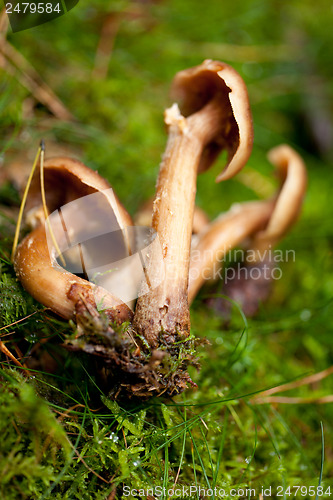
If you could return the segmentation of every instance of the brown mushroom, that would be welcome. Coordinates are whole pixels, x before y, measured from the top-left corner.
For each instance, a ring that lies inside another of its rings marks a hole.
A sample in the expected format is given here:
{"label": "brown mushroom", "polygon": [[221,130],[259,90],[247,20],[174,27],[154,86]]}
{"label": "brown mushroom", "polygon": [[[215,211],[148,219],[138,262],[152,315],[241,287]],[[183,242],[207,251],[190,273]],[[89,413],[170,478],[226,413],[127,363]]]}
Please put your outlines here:
{"label": "brown mushroom", "polygon": [[[295,221],[300,211],[306,188],[306,170],[303,160],[292,148],[286,145],[281,145],[271,150],[267,156],[276,167],[280,178],[281,186],[277,194],[272,200],[252,202],[234,205],[227,213],[223,214],[210,224],[202,233],[198,235],[196,244],[192,249],[192,253],[189,277],[189,302],[191,303],[206,280],[212,276],[217,265],[221,265],[225,256],[231,249],[250,238],[248,245],[246,261],[249,266],[267,262],[267,251],[279,242]],[[238,296],[243,296],[245,301],[247,293],[246,286],[243,279],[238,284],[234,282],[224,289],[225,293],[232,294],[238,285],[237,291]],[[242,291],[238,290],[241,285]]]}
{"label": "brown mushroom", "polygon": [[[165,112],[165,122],[168,126],[169,138],[159,173],[154,204],[152,225],[159,237],[162,246],[165,277],[161,285],[138,299],[134,319],[134,327],[147,341],[151,347],[158,347],[160,334],[171,344],[179,336],[185,339],[189,334],[190,324],[188,298],[188,282],[189,262],[197,173],[208,169],[221,150],[226,149],[228,153],[227,165],[217,181],[230,178],[242,168],[250,155],[253,137],[251,116],[246,88],[243,81],[236,71],[224,63],[208,60],[199,66],[179,73],[175,77],[173,88],[180,101],[180,109],[176,103]],[[155,267],[161,265],[153,251],[149,259],[148,268],[153,274]]]}
{"label": "brown mushroom", "polygon": [[[17,249],[14,259],[14,264],[17,275],[25,289],[36,299],[64,318],[69,319],[73,318],[84,301],[96,307],[96,302],[103,300],[103,307],[110,318],[119,323],[130,320],[132,316],[131,310],[120,299],[101,287],[95,285],[62,268],[56,261],[57,251],[47,240],[47,227],[42,209],[42,200],[40,190],[40,184],[38,178],[34,177],[27,203],[27,208],[30,214],[29,218],[36,227],[26,236]],[[55,158],[46,161],[44,166],[47,203],[49,212],[57,211],[70,202],[95,193],[99,193],[113,219],[113,224],[121,230],[125,230],[132,222],[130,217],[117,198],[109,195],[110,185],[94,171],[77,161],[67,158]],[[63,248],[62,238],[68,238],[69,231],[57,232],[57,239]],[[88,223],[81,213],[81,220],[83,224]]]}
{"label": "brown mushroom", "polygon": [[307,180],[307,176],[305,164],[299,154],[289,146],[284,144],[276,147],[269,151],[268,158],[273,165],[277,168],[277,172],[280,179],[281,187],[276,200],[273,212],[268,224],[263,231],[258,232],[255,236],[252,243],[252,249],[258,254],[258,258],[261,259],[263,254],[268,248],[276,245],[279,241],[287,232],[294,223],[299,215],[306,190]]}

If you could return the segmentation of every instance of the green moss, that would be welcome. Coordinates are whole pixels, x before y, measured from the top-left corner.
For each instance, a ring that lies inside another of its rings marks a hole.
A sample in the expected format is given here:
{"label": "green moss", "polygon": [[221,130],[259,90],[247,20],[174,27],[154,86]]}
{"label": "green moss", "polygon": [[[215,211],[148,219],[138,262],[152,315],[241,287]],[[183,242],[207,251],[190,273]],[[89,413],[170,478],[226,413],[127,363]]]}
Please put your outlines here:
{"label": "green moss", "polygon": [[26,314],[27,310],[26,298],[22,292],[22,288],[17,281],[16,278],[6,273],[1,273],[0,278],[0,321],[2,326],[14,322],[18,318]]}
{"label": "green moss", "polygon": [[45,400],[38,397],[30,380],[17,371],[10,369],[0,370],[0,403],[1,407],[0,420],[1,443],[0,448],[0,493],[2,499],[21,498],[39,498],[45,490],[56,477],[56,469],[54,465],[57,460],[69,459],[70,446],[64,429],[56,419]]}

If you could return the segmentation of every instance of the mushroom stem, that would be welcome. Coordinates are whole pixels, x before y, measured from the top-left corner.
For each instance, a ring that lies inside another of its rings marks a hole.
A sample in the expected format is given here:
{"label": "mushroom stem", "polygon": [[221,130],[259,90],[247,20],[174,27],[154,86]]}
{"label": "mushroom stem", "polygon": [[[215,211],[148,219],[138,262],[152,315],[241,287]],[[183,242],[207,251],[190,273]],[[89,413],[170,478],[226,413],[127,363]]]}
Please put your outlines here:
{"label": "mushroom stem", "polygon": [[204,282],[208,279],[210,279],[216,265],[220,265],[226,255],[229,251],[247,238],[265,227],[271,216],[274,208],[274,203],[272,199],[268,201],[257,201],[234,205],[227,213],[223,214],[210,224],[202,233],[198,235],[198,243],[192,250],[191,260],[189,274],[189,282],[188,295],[189,303],[191,304]]}
{"label": "mushroom stem", "polygon": [[[201,111],[186,120],[179,112],[178,107],[173,107],[166,111],[166,122],[169,126],[169,137],[164,157],[161,165],[154,204],[152,226],[157,232],[162,247],[165,279],[157,288],[139,299],[136,310],[135,319],[135,326],[145,337],[151,346],[156,347],[159,332],[163,330],[171,334],[178,332],[185,336],[189,334],[190,322],[187,295],[189,259],[196,188],[197,169],[206,139],[211,137],[210,126],[215,132],[222,118],[210,103]],[[154,266],[154,255],[151,262]],[[201,122],[206,126],[200,127]]]}
{"label": "mushroom stem", "polygon": [[[152,223],[153,201],[155,200],[152,198],[145,202],[142,206],[134,216],[134,221],[136,225],[141,226],[151,227]],[[203,209],[198,206],[195,206],[194,209],[193,219],[192,234],[196,235],[200,232],[209,224],[210,220],[208,216]]]}

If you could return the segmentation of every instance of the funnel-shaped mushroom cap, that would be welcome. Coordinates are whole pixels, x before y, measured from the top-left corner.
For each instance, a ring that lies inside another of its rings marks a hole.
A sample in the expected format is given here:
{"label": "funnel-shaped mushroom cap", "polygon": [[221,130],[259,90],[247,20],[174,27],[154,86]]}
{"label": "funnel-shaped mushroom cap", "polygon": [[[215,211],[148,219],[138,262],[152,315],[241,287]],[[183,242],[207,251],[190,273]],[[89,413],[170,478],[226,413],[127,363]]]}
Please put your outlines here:
{"label": "funnel-shaped mushroom cap", "polygon": [[[99,191],[102,196],[106,196],[111,185],[95,171],[78,161],[67,157],[56,157],[45,160],[44,166],[45,188],[46,193],[48,209],[50,213],[64,205],[72,201]],[[115,194],[113,198],[108,200],[113,210],[118,223],[121,228],[132,225],[133,223],[129,215],[120,202]],[[30,188],[27,203],[27,210],[39,207],[42,203],[40,183],[39,175],[35,175]]]}
{"label": "funnel-shaped mushroom cap", "polygon": [[[92,269],[103,265],[104,274],[107,274],[115,261],[125,259],[132,254],[132,239],[129,234],[129,228],[132,224],[131,218],[113,192],[108,182],[83,164],[72,159],[59,157],[44,161],[44,173],[47,209],[51,213],[45,222],[46,213],[41,213],[42,198],[39,176],[34,177],[28,197],[27,208],[31,210],[29,220],[35,228],[26,236],[17,249],[14,259],[16,273],[25,289],[35,298],[58,314],[67,319],[73,318],[77,312],[82,300],[104,310],[113,321],[126,321],[132,317],[132,312],[122,299],[118,298],[119,286],[109,281],[106,288],[96,283]],[[129,270],[122,278],[125,284],[131,275]],[[58,257],[63,259],[62,268],[57,261]],[[83,275],[88,279],[82,279],[79,275]]]}
{"label": "funnel-shaped mushroom cap", "polygon": [[199,66],[179,72],[174,79],[172,91],[173,96],[178,99],[181,113],[186,117],[199,111],[213,99],[217,106],[222,106],[225,111],[225,118],[222,129],[218,132],[216,136],[204,149],[199,166],[199,172],[203,172],[210,167],[220,152],[225,149],[228,154],[227,163],[223,171],[217,178],[217,182],[231,178],[245,165],[252,151],[253,135],[252,119],[246,87],[244,82],[240,76],[233,68],[226,64],[218,61],[206,60]]}

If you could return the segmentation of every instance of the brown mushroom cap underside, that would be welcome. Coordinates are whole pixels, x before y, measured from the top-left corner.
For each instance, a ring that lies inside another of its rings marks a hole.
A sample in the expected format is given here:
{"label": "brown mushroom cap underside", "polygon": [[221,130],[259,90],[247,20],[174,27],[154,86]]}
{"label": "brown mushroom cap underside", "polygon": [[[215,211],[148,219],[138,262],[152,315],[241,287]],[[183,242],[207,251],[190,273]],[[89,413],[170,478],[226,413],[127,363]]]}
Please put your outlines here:
{"label": "brown mushroom cap underside", "polygon": [[[54,255],[49,251],[46,232],[45,224],[43,219],[39,224],[20,244],[15,255],[14,264],[17,275],[25,289],[37,300],[51,309],[58,314],[66,319],[74,318],[80,304],[85,301],[93,305],[103,300],[103,306],[111,319],[120,323],[130,320],[133,314],[129,307],[103,288],[94,285],[61,268],[57,263]],[[91,194],[99,192],[110,202],[120,228],[132,225],[132,219],[116,197],[111,199],[103,191],[110,189],[110,184],[97,173],[78,161],[63,157],[45,160],[44,169],[46,198],[48,209],[51,212],[72,201]],[[38,209],[42,203],[39,177],[35,176],[32,183],[27,203],[27,209]]]}
{"label": "brown mushroom cap underside", "polygon": [[[46,160],[44,164],[45,191],[46,195],[47,206],[50,213],[64,205],[79,198],[98,192],[102,192],[111,188],[110,184],[96,172],[77,160],[65,157],[54,157]],[[42,203],[39,175],[35,174],[29,191],[29,195],[27,201],[27,210],[40,207]],[[133,225],[132,219],[119,200],[113,192],[116,202],[116,206],[113,206],[114,211],[120,227],[125,227]]]}
{"label": "brown mushroom cap underside", "polygon": [[252,118],[246,86],[240,75],[230,66],[218,61],[206,60],[201,65],[179,72],[174,79],[172,89],[172,95],[178,100],[181,113],[186,117],[199,111],[214,97],[219,100],[219,106],[223,107],[226,119],[223,131],[218,133],[214,139],[204,148],[199,165],[199,172],[203,172],[209,168],[222,150],[226,149],[228,154],[227,163],[223,171],[217,178],[217,182],[231,178],[245,165],[252,151],[253,137],[253,131]]}

